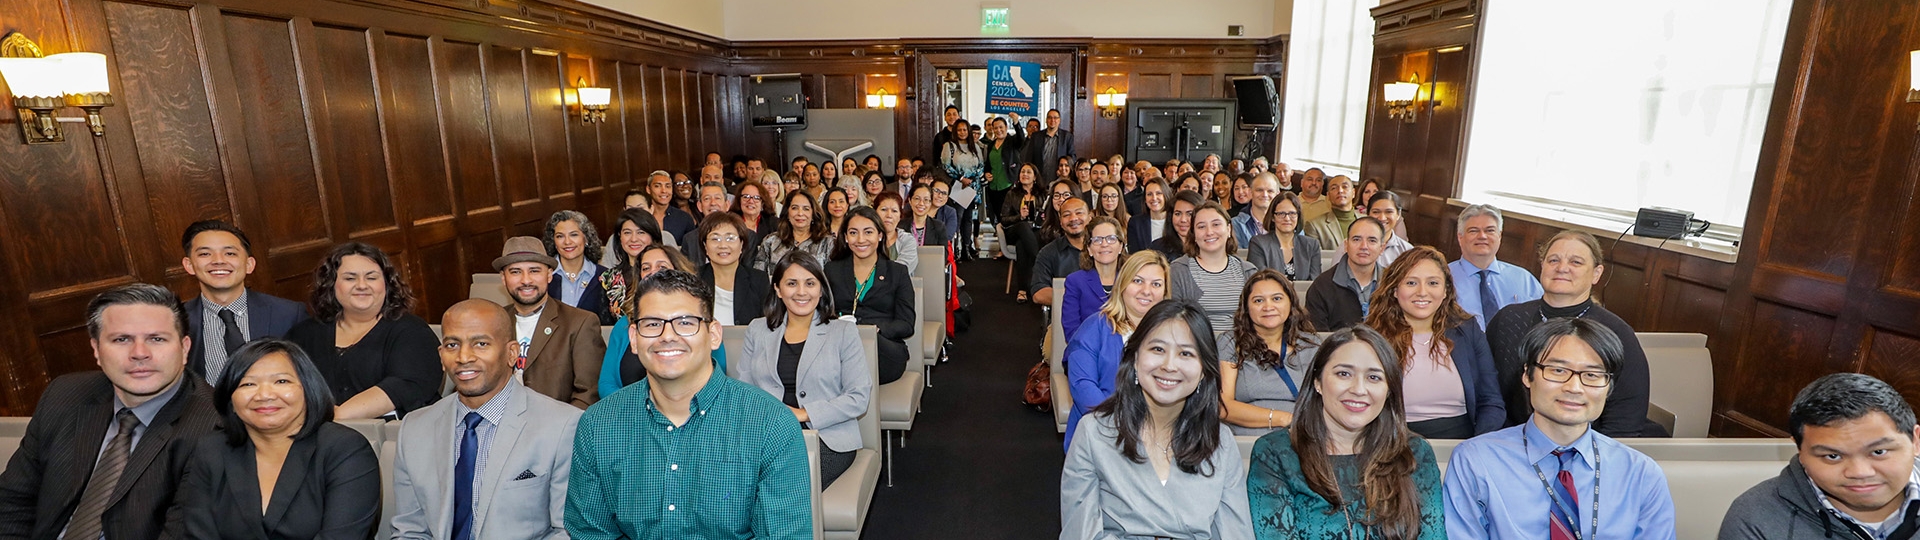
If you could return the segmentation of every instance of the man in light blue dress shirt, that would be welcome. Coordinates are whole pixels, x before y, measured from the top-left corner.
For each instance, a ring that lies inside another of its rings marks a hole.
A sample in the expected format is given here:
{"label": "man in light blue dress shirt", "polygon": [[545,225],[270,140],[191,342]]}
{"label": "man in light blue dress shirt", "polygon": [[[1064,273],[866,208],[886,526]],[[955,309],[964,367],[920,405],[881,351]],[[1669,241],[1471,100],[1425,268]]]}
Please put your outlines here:
{"label": "man in light blue dress shirt", "polygon": [[1522,379],[1534,411],[1527,423],[1466,440],[1452,452],[1445,482],[1445,509],[1448,538],[1513,540],[1622,538],[1671,540],[1677,536],[1675,510],[1663,471],[1650,457],[1590,428],[1590,423],[1600,415],[1624,355],[1620,339],[1603,325],[1590,319],[1564,318],[1540,323],[1529,332],[1521,347],[1528,362]]}
{"label": "man in light blue dress shirt", "polygon": [[1473,316],[1484,331],[1488,322],[1498,310],[1509,305],[1542,298],[1544,292],[1539,280],[1526,269],[1496,259],[1502,241],[1503,217],[1499,210],[1491,205],[1479,204],[1463,209],[1456,222],[1458,244],[1462,252],[1462,258],[1448,264],[1456,288],[1455,297],[1459,305]]}

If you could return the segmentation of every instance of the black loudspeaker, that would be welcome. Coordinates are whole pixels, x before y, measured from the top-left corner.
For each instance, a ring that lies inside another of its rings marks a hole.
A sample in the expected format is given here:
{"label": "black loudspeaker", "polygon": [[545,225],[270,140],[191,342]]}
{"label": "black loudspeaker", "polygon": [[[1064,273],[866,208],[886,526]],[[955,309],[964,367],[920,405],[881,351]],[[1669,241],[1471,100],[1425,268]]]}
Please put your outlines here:
{"label": "black loudspeaker", "polygon": [[787,129],[804,129],[806,125],[806,99],[802,90],[800,74],[751,75],[749,93],[749,104],[750,124],[752,128],[762,130]]}
{"label": "black loudspeaker", "polygon": [[1237,100],[1238,122],[1240,129],[1269,129],[1277,126],[1278,116],[1278,97],[1272,79],[1265,76],[1251,76],[1232,78]]}

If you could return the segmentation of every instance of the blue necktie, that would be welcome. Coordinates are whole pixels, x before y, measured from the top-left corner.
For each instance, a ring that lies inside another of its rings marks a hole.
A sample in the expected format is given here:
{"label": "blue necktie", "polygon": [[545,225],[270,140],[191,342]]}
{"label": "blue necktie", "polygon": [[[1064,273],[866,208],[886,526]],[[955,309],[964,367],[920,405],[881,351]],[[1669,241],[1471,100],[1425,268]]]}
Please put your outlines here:
{"label": "blue necktie", "polygon": [[476,412],[468,412],[463,421],[465,427],[460,444],[460,452],[455,471],[454,514],[452,521],[452,535],[455,540],[472,540],[473,510],[473,490],[478,447],[477,428],[484,419]]}
{"label": "blue necktie", "polygon": [[1551,507],[1550,536],[1553,540],[1572,539],[1577,538],[1579,514],[1578,501],[1567,462],[1577,457],[1577,450],[1569,448],[1552,452],[1558,459],[1560,468],[1552,485],[1561,502],[1567,506],[1563,509],[1558,503]]}
{"label": "blue necktie", "polygon": [[1490,270],[1481,270],[1477,273],[1479,277],[1479,285],[1478,289],[1482,320],[1482,327],[1494,316],[1500,308],[1497,294],[1493,292],[1489,281]]}

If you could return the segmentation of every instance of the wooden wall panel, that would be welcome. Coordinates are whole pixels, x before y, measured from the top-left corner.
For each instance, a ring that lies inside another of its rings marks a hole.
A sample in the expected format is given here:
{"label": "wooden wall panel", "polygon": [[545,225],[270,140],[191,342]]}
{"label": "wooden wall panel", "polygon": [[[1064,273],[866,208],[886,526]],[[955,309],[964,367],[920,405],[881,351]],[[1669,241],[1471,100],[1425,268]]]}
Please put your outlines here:
{"label": "wooden wall panel", "polygon": [[[320,187],[314,165],[309,127],[301,98],[297,68],[288,21],[226,15],[224,23],[229,51],[241,108],[254,113],[241,115],[242,134],[250,149],[250,167],[260,201],[272,201],[297,208],[323,208]],[[260,223],[246,223],[252,240],[266,245],[283,247],[327,240],[328,233],[324,220],[305,212],[265,212]]]}
{"label": "wooden wall panel", "polygon": [[409,222],[451,216],[453,209],[448,185],[447,164],[440,141],[441,126],[435,105],[434,73],[428,39],[413,36],[387,35],[384,43],[380,77],[389,97],[388,102],[394,113],[387,116],[390,150],[396,158],[392,162],[393,190],[412,195],[398,200]]}
{"label": "wooden wall panel", "polygon": [[549,199],[550,205],[542,214],[571,206],[574,184],[567,126],[569,116],[563,98],[563,90],[571,83],[563,83],[562,57],[547,51],[533,51],[525,56],[531,130],[538,171],[539,193]]}
{"label": "wooden wall panel", "polygon": [[322,155],[326,169],[334,174],[324,180],[335,182],[341,197],[334,202],[343,208],[347,225],[353,233],[369,233],[397,227],[393,194],[385,165],[388,158],[384,151],[379,105],[376,94],[367,31],[359,29],[316,27],[313,31],[317,51],[322,60],[316,74],[321,82],[328,114],[331,153]]}
{"label": "wooden wall panel", "polygon": [[[151,135],[137,139],[138,157],[147,185],[154,225],[161,231],[180,231],[193,222],[232,213],[213,130],[205,79],[201,72],[189,14],[186,10],[137,4],[113,3],[107,5],[108,22],[123,83],[116,95],[124,99],[134,130]],[[166,248],[168,255],[180,252],[177,248]]]}
{"label": "wooden wall panel", "polygon": [[499,181],[496,175],[486,76],[483,66],[483,50],[479,44],[450,41],[441,41],[433,44],[437,67],[437,75],[443,82],[441,114],[446,131],[445,142],[450,175],[455,179],[456,203],[462,204],[465,212],[493,211],[497,213],[503,210]]}
{"label": "wooden wall panel", "polygon": [[[498,176],[509,202],[513,203],[514,211],[539,199],[537,167],[535,163],[528,102],[528,84],[522,49],[498,46],[482,46],[485,74],[492,123],[493,143]],[[523,216],[515,215],[514,220],[525,220]]]}

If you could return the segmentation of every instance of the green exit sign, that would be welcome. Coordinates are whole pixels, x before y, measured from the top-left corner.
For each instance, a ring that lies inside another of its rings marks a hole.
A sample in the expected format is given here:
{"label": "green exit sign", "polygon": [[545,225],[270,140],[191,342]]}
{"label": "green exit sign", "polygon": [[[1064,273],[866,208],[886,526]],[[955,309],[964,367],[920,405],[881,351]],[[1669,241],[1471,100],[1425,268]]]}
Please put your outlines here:
{"label": "green exit sign", "polygon": [[982,6],[981,33],[998,33],[1003,34],[1010,32],[1009,21],[1009,7],[986,7]]}

